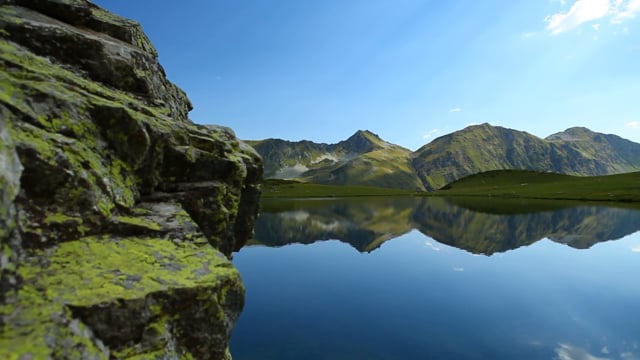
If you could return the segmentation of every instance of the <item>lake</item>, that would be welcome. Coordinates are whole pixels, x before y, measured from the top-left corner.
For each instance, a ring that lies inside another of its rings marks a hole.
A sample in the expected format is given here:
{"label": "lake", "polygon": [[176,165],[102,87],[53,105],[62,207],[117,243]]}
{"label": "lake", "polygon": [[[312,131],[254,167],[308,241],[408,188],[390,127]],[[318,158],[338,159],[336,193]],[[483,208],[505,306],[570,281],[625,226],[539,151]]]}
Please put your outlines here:
{"label": "lake", "polygon": [[442,198],[367,198],[363,199],[285,200],[264,201],[256,226],[255,240],[234,255],[234,262],[242,274],[246,288],[246,306],[232,335],[231,351],[235,360],[270,359],[582,359],[640,359],[640,233],[640,211],[596,206],[565,207],[565,204],[516,200],[495,206],[486,200],[452,202]]}

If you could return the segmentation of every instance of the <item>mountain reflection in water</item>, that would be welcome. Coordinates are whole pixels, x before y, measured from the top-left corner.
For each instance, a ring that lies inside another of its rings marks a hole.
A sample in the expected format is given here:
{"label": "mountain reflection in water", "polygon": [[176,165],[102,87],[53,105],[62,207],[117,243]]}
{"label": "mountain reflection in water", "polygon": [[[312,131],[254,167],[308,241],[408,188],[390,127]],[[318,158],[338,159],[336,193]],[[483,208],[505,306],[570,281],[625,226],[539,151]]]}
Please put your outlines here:
{"label": "mountain reflection in water", "polygon": [[242,275],[246,290],[246,305],[231,338],[231,351],[235,360],[297,360],[356,359],[379,360],[432,359],[568,359],[640,359],[640,287],[636,278],[640,270],[640,234],[628,235],[640,229],[640,211],[554,202],[513,200],[420,198],[405,197],[316,200],[293,200],[263,201],[253,243],[236,253],[233,260]]}
{"label": "mountain reflection in water", "polygon": [[381,198],[326,199],[312,200],[263,200],[261,213],[256,222],[255,237],[248,245],[262,245],[274,247],[295,243],[307,244],[322,240],[336,239],[349,244],[360,252],[371,252],[387,241],[416,229],[425,235],[439,242],[477,254],[491,255],[529,245],[545,238],[580,249],[586,249],[600,242],[618,239],[640,230],[640,211],[600,206],[582,206],[527,213],[528,208],[538,209],[540,201],[533,206],[526,200],[512,200],[508,205],[509,209],[519,209],[517,214],[490,213],[471,210],[443,198],[386,197]]}

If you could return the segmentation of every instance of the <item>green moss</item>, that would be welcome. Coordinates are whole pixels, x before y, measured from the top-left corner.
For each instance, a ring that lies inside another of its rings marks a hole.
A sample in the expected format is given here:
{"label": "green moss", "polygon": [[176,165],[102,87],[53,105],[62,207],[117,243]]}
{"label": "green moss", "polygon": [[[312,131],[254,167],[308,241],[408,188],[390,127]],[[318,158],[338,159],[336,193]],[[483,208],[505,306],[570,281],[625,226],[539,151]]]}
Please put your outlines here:
{"label": "green moss", "polygon": [[[0,84],[4,91],[0,92],[0,100],[3,100],[36,119],[38,115],[29,108],[25,94],[30,94],[25,89],[39,89],[50,96],[58,97],[70,103],[86,109],[89,103],[117,107],[122,107],[124,103],[129,105],[126,109],[137,119],[157,125],[159,129],[169,130],[172,122],[167,118],[168,110],[167,106],[152,107],[146,105],[129,93],[107,87],[99,83],[94,82],[60,66],[51,63],[48,59],[34,54],[4,39],[0,39],[0,61],[17,69],[8,73],[0,72]],[[20,92],[15,91],[17,87],[22,88]]]}
{"label": "green moss", "polygon": [[[212,248],[185,243],[177,244],[161,239],[128,238],[114,241],[105,236],[101,238],[87,238],[61,244],[53,255],[49,256],[51,265],[44,270],[35,264],[27,263],[19,269],[20,275],[25,279],[25,283],[37,288],[47,289],[47,301],[61,301],[77,305],[97,304],[109,298],[118,298],[127,299],[138,298],[144,294],[176,286],[187,287],[209,282],[215,283],[216,278],[222,274],[231,274],[235,272],[225,258]],[[114,275],[141,276],[134,289],[127,289],[122,279]]]}
{"label": "green moss", "polygon": [[[65,305],[85,306],[137,299],[144,299],[148,294],[182,288],[221,287],[221,281],[231,281],[240,285],[240,276],[224,256],[209,246],[203,246],[187,243],[175,243],[163,239],[145,238],[128,238],[116,240],[106,237],[90,237],[60,244],[57,249],[47,255],[48,263],[43,267],[37,257],[25,262],[18,271],[23,280],[23,287],[18,291],[15,303],[3,305],[0,309],[3,315],[10,313],[0,341],[0,358],[18,358],[29,353],[36,358],[47,358],[53,351],[47,342],[48,333],[58,326],[55,319],[65,315]],[[150,307],[157,316],[144,333],[162,338],[166,321],[159,306]],[[62,338],[73,334],[60,334]],[[74,335],[74,341],[78,341],[78,335]],[[203,299],[214,302],[214,298]]]}
{"label": "green moss", "polygon": [[56,154],[58,153],[53,145],[53,141],[49,141],[50,137],[48,133],[40,132],[39,134],[28,131],[25,131],[14,125],[10,130],[11,135],[16,144],[26,146],[35,150],[39,155],[40,159],[41,159],[52,165],[56,165]]}
{"label": "green moss", "polygon": [[117,216],[113,219],[120,223],[146,228],[153,231],[161,231],[161,226],[157,223],[153,221],[146,218],[139,217]]}
{"label": "green moss", "polygon": [[60,213],[56,213],[54,214],[50,214],[44,219],[44,223],[47,225],[64,223],[67,222],[71,222],[82,223],[82,219],[77,217],[68,216],[64,214]]}
{"label": "green moss", "polygon": [[[54,168],[64,168],[77,180],[85,183],[68,182],[67,186],[57,189],[57,197],[62,202],[85,203],[88,196],[92,196],[96,208],[102,216],[107,218],[111,216],[116,203],[124,207],[130,207],[134,205],[138,196],[136,178],[132,175],[128,165],[116,158],[108,164],[101,155],[102,150],[89,148],[86,144],[97,143],[97,139],[81,142],[25,124],[19,127],[13,127],[11,133],[18,146],[35,150],[40,158]],[[30,166],[26,162],[24,166]]]}

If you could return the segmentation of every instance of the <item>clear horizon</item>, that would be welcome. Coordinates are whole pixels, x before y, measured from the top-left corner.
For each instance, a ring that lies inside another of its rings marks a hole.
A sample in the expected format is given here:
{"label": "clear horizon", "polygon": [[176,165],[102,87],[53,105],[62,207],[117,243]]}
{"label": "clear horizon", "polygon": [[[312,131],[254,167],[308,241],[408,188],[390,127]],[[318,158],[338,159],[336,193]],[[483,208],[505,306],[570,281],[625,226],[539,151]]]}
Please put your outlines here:
{"label": "clear horizon", "polygon": [[285,0],[272,3],[254,0],[239,2],[194,0],[179,4],[164,0],[149,3],[95,0],[96,4],[125,17],[139,21],[157,49],[168,78],[186,91],[195,108],[189,115],[195,123],[229,125],[241,139],[279,138],[292,141],[305,140],[335,144],[359,130],[369,130],[387,141],[414,150],[436,138],[473,124],[488,123],[527,132],[541,138],[577,125],[640,143],[640,101],[634,98],[640,91],[640,67],[636,66],[640,53],[640,0],[598,0],[490,1],[481,3],[462,0],[445,2],[410,0],[389,1],[375,0],[304,2]]}

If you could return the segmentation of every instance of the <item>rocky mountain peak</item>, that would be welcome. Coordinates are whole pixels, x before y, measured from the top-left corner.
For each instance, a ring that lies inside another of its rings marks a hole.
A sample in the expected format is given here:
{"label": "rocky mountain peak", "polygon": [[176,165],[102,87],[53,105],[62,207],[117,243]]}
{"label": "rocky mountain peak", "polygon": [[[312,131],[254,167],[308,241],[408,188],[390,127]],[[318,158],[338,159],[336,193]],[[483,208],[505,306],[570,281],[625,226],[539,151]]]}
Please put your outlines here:
{"label": "rocky mountain peak", "polygon": [[348,152],[358,154],[366,153],[374,150],[380,148],[384,147],[388,144],[378,136],[378,135],[367,130],[359,130],[346,140],[338,143],[337,146],[344,149]]}

